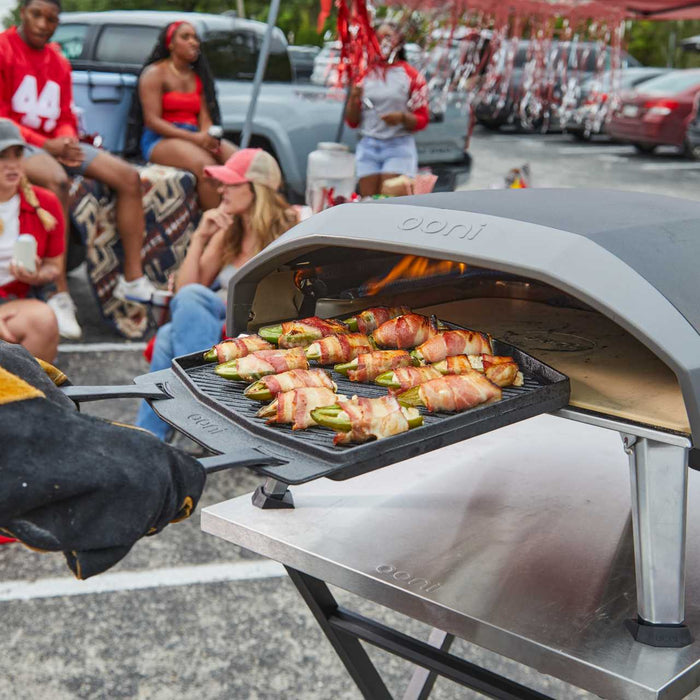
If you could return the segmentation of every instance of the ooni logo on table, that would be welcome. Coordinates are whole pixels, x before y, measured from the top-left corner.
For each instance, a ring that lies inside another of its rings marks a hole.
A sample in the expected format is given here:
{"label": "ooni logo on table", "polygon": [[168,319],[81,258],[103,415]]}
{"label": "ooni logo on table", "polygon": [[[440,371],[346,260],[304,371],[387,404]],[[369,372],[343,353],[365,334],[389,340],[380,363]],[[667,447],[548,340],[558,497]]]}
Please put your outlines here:
{"label": "ooni logo on table", "polygon": [[391,565],[383,564],[376,567],[376,572],[383,575],[384,577],[392,579],[407,586],[427,593],[431,593],[438,589],[441,585],[440,583],[433,583],[428,579],[419,577],[415,577],[407,571],[403,570]]}

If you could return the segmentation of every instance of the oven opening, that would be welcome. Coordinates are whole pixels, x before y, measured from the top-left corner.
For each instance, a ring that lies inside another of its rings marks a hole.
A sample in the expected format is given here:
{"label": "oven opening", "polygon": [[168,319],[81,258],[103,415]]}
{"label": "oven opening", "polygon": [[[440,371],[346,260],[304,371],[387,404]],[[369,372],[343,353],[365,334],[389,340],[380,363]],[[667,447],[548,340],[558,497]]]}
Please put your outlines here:
{"label": "oven opening", "polygon": [[453,261],[360,249],[328,246],[311,251],[259,281],[251,309],[249,332],[267,323],[313,315],[343,318],[361,309],[381,305],[407,305],[419,313],[430,314],[465,327],[481,330],[517,347],[567,375],[571,381],[571,402],[572,406],[679,432],[690,432],[686,409],[675,374],[652,351],[612,320],[570,294],[538,280],[497,270]]}

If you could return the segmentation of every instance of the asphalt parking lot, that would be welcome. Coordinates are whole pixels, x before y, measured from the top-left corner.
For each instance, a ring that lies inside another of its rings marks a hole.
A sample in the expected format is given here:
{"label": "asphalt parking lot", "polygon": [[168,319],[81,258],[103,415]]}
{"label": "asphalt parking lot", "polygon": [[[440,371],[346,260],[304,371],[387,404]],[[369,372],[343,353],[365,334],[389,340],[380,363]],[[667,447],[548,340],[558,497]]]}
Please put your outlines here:
{"label": "asphalt parking lot", "polygon": [[[206,700],[288,698],[352,700],[361,697],[280,567],[200,531],[198,513],[188,521],[168,528],[160,536],[139,542],[130,555],[107,575],[75,584],[60,555],[40,555],[16,545],[0,547],[0,611],[6,636],[0,661],[0,699],[142,698],[159,700],[194,695]],[[615,188],[700,199],[700,162],[691,162],[669,149],[654,155],[638,155],[633,147],[601,141],[581,145],[565,135],[531,135],[487,132],[476,127],[471,146],[473,165],[466,189],[486,189],[501,183],[508,169],[529,163],[535,187],[592,187]],[[70,280],[84,330],[83,341],[62,344],[57,363],[76,384],[123,384],[149,369],[141,354],[143,344],[125,341],[102,324],[83,271],[76,270]],[[476,647],[462,643],[452,649],[473,661],[562,700],[595,697]],[[216,473],[209,478],[202,506],[251,492],[260,481],[251,471]],[[360,611],[427,639],[427,627],[339,591],[339,599]],[[370,651],[392,692],[400,698],[410,676],[410,666],[381,652]],[[84,405],[83,411],[111,419],[133,421],[138,405],[132,399]],[[482,697],[440,679],[432,696],[438,700]],[[688,697],[700,699],[700,690]]]}

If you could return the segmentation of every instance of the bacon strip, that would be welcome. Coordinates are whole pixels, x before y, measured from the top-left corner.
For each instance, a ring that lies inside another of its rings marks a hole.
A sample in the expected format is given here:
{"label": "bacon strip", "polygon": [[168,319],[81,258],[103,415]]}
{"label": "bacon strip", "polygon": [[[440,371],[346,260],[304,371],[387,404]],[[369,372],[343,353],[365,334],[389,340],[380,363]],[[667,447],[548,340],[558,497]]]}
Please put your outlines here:
{"label": "bacon strip", "polygon": [[372,346],[367,336],[362,333],[354,333],[350,334],[326,337],[316,341],[320,351],[320,357],[317,361],[321,364],[333,364],[349,362],[361,353],[371,352]]}
{"label": "bacon strip", "polygon": [[442,375],[437,369],[428,366],[420,367],[407,366],[407,367],[398,368],[394,370],[394,375],[396,379],[400,384],[400,388],[392,388],[391,393],[399,393],[430,380],[442,377]]}
{"label": "bacon strip", "polygon": [[331,389],[322,388],[305,387],[281,393],[277,397],[277,415],[267,423],[292,423],[292,430],[304,429],[316,424],[311,415],[311,411],[319,407],[332,405],[336,403],[338,397]]}
{"label": "bacon strip", "polygon": [[345,325],[334,319],[322,319],[319,317],[310,317],[304,319],[286,322],[282,323],[282,333],[278,340],[278,346],[287,348],[302,345],[307,345],[320,338],[338,334],[346,334],[350,331]]}
{"label": "bacon strip", "polygon": [[476,371],[465,374],[444,376],[438,379],[434,379],[420,385],[419,392],[422,401],[430,412],[453,412],[462,411],[484,403],[500,400],[502,396],[501,389],[488,380],[484,375]]}
{"label": "bacon strip", "polygon": [[377,345],[384,347],[401,348],[412,348],[423,343],[438,332],[434,322],[427,317],[417,314],[407,314],[390,320],[384,323],[371,334]]}
{"label": "bacon strip", "polygon": [[371,381],[384,372],[400,367],[405,367],[411,365],[412,361],[408,352],[404,350],[386,350],[384,351],[377,351],[361,354],[357,356],[358,361],[357,368],[353,370],[348,370],[347,376],[350,381],[361,382]]}
{"label": "bacon strip", "polygon": [[490,339],[487,335],[476,331],[460,330],[452,330],[450,331],[443,331],[424,342],[415,349],[421,353],[424,361],[428,363],[438,362],[450,356],[464,354],[468,355],[491,354],[492,350]]}
{"label": "bacon strip", "polygon": [[238,360],[237,369],[238,374],[242,376],[278,374],[293,369],[308,369],[309,365],[302,347],[288,350],[265,350],[252,353]]}
{"label": "bacon strip", "polygon": [[280,374],[264,376],[261,380],[273,396],[282,393],[305,387],[321,387],[333,390],[334,385],[327,372],[320,369],[312,369],[308,370],[300,369],[294,369]]}
{"label": "bacon strip", "polygon": [[409,429],[408,421],[404,415],[397,400],[391,396],[386,396],[373,399],[355,397],[348,401],[338,401],[339,405],[349,417],[352,428],[350,432],[344,433],[337,433],[334,438],[334,444],[362,443],[372,438],[379,439],[405,432]]}
{"label": "bacon strip", "polygon": [[259,336],[255,335],[243,337],[242,338],[228,339],[214,346],[217,356],[217,362],[221,363],[243,357],[253,352],[274,348],[275,347]]}
{"label": "bacon strip", "polygon": [[488,379],[499,387],[504,387],[514,385],[522,385],[522,375],[517,364],[512,357],[483,355],[482,360],[485,374]]}
{"label": "bacon strip", "polygon": [[409,314],[411,312],[409,307],[405,306],[392,307],[380,306],[364,310],[356,315],[357,325],[358,329],[361,333],[368,334],[390,319],[403,315]]}

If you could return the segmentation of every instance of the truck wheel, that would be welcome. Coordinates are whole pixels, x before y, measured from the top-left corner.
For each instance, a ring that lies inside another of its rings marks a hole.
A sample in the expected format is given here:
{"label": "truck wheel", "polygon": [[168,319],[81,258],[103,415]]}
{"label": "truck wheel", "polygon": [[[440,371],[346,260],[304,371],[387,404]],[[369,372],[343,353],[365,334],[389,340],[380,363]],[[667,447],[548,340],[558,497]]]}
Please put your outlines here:
{"label": "truck wheel", "polygon": [[692,160],[700,160],[700,142],[694,143],[690,138],[686,136],[684,143],[683,152],[685,156]]}

